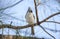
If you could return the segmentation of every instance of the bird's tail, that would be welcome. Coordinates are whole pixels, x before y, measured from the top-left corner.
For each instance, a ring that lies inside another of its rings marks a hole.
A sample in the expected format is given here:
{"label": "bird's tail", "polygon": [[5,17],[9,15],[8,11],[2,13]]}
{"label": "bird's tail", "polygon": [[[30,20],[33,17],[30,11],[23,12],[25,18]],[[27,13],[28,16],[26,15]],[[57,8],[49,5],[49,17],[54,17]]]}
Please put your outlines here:
{"label": "bird's tail", "polygon": [[34,31],[34,27],[33,26],[35,25],[32,25],[31,28],[31,34],[34,35],[35,34]]}

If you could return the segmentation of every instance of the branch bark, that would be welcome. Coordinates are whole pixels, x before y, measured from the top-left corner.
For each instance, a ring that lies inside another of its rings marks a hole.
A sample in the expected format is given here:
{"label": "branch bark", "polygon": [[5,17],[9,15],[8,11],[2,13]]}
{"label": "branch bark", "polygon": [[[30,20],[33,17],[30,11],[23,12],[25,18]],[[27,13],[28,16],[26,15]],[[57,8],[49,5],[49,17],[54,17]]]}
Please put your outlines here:
{"label": "branch bark", "polygon": [[38,12],[36,2],[36,0],[34,0],[35,9],[36,17],[37,24],[39,24]]}

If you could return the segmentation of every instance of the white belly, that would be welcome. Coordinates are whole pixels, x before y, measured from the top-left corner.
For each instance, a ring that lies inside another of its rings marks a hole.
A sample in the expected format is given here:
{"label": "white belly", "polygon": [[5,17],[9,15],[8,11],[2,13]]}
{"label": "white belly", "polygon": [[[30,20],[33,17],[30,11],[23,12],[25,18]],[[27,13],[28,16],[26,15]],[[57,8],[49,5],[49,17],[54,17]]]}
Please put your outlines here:
{"label": "white belly", "polygon": [[33,13],[27,13],[26,18],[26,20],[29,24],[33,24],[34,22],[34,20]]}

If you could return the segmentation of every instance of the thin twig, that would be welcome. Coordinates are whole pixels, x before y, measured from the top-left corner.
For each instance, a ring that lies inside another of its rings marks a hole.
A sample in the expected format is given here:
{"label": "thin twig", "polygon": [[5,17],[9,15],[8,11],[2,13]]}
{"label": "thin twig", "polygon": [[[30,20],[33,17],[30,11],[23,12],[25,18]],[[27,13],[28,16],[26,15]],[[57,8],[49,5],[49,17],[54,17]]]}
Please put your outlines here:
{"label": "thin twig", "polygon": [[60,32],[60,30],[56,30],[44,27],[44,28],[53,32]]}
{"label": "thin twig", "polygon": [[16,3],[10,6],[3,8],[0,9],[0,11],[3,10],[16,6],[18,4],[24,0],[21,0]]}
{"label": "thin twig", "polygon": [[56,13],[55,13],[49,16],[40,22],[42,23],[46,21],[52,17],[60,14],[60,12]]}
{"label": "thin twig", "polygon": [[46,21],[44,22],[55,23],[60,24],[60,22],[52,21]]}
{"label": "thin twig", "polygon": [[49,33],[43,28],[45,27],[43,27],[40,25],[39,25],[45,32],[53,38],[56,39],[56,38]]}
{"label": "thin twig", "polygon": [[4,39],[3,36],[3,32],[4,28],[3,23],[2,21],[2,39]]}
{"label": "thin twig", "polygon": [[0,13],[2,14],[10,17],[17,20],[24,22],[27,22],[23,20],[10,15],[5,13]]}
{"label": "thin twig", "polygon": [[[8,39],[9,37],[9,27],[8,29]],[[11,20],[10,27],[12,23],[12,22]]]}

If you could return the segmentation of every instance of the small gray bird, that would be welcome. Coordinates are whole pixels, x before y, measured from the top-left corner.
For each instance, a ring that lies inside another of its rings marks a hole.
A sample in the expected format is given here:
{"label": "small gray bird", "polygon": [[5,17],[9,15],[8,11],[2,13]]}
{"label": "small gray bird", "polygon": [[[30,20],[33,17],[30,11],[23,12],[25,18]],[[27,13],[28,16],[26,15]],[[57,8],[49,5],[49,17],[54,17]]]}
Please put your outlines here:
{"label": "small gray bird", "polygon": [[[29,25],[34,24],[34,20],[35,18],[33,14],[32,9],[29,7],[27,12],[25,16],[26,20],[26,21]],[[31,28],[31,34],[34,35],[34,30],[33,26],[35,25],[32,25]]]}

